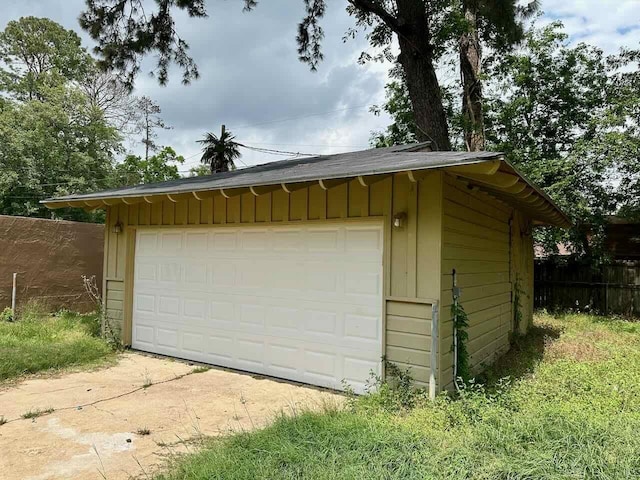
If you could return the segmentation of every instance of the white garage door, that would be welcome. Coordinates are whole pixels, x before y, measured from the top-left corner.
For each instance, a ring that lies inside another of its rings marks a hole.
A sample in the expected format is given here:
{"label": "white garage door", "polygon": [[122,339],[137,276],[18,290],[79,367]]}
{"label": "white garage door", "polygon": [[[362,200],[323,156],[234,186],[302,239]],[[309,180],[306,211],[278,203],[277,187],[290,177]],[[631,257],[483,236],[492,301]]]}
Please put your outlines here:
{"label": "white garage door", "polygon": [[371,370],[379,373],[382,350],[382,277],[383,236],[381,224],[369,222],[290,226],[186,228],[145,228],[138,231],[136,243],[132,348],[339,389],[344,378],[357,391],[362,391]]}

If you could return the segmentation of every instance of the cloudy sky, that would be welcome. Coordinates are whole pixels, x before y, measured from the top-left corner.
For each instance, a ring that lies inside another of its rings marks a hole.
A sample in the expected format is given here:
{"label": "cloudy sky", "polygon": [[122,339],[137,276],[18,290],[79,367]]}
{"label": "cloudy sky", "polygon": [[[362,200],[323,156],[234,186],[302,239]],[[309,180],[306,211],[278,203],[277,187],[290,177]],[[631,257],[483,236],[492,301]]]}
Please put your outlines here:
{"label": "cloudy sky", "polygon": [[[154,79],[142,74],[137,81],[136,94],[149,96],[161,106],[164,120],[174,128],[160,133],[159,143],[172,146],[187,159],[185,169],[198,163],[199,146],[194,142],[206,131],[218,132],[223,122],[244,144],[271,149],[310,153],[333,153],[366,148],[372,131],[384,128],[390,121],[384,116],[375,116],[369,112],[369,106],[382,103],[389,65],[358,65],[356,60],[361,51],[368,48],[364,37],[342,43],[343,34],[354,22],[344,11],[345,1],[331,0],[323,24],[325,31],[324,51],[325,59],[316,73],[297,60],[295,37],[297,24],[303,13],[302,0],[263,0],[255,11],[243,14],[241,0],[208,0],[209,19],[194,19],[178,16],[178,31],[191,46],[191,53],[199,67],[201,78],[189,86],[182,85],[176,67],[167,87],[159,87]],[[543,23],[558,19],[564,22],[572,42],[583,41],[597,45],[607,53],[614,52],[622,46],[640,47],[640,0],[542,0]],[[84,6],[84,0],[1,0],[0,25],[27,15],[47,17],[80,33],[87,47],[93,46],[90,40],[79,28],[77,18]],[[242,161],[248,165],[285,158],[245,151]]]}

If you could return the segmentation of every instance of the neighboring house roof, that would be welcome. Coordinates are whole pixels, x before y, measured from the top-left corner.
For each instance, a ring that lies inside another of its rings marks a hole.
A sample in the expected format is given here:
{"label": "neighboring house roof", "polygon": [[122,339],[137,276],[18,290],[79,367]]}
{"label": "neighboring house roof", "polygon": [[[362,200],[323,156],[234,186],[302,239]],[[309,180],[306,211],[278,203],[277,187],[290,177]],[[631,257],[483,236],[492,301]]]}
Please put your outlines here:
{"label": "neighboring house roof", "polygon": [[121,200],[125,203],[138,200],[152,202],[151,197],[161,195],[172,196],[193,193],[196,198],[203,198],[197,192],[220,192],[226,196],[232,189],[250,189],[255,195],[259,194],[258,187],[281,186],[288,191],[287,185],[319,181],[322,188],[330,188],[332,181],[348,178],[359,178],[364,185],[368,184],[364,179],[402,172],[412,173],[445,168],[452,173],[460,176],[470,184],[524,210],[541,223],[549,223],[566,227],[571,223],[547,195],[530,182],[503,158],[503,154],[499,152],[440,152],[424,151],[430,147],[427,141],[423,143],[279,161],[208,176],[194,177],[157,183],[123,187],[94,193],[70,195],[47,199],[40,202],[51,208],[59,208],[64,206],[95,208],[112,204],[112,200]]}

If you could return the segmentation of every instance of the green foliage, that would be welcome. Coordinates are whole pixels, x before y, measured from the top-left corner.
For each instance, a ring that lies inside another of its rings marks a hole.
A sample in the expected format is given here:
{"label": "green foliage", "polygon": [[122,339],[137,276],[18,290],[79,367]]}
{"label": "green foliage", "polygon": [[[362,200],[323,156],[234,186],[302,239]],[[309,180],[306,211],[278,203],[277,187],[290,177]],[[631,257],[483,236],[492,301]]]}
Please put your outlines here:
{"label": "green foliage", "polygon": [[390,115],[394,122],[383,131],[373,132],[370,141],[371,145],[377,148],[399,145],[416,142],[418,137],[417,132],[418,132],[412,107],[405,82],[401,80],[394,80],[386,85],[385,89],[386,101],[381,108],[377,106],[373,107],[373,113],[377,115],[383,110]]}
{"label": "green foliage", "polygon": [[[541,186],[570,217],[575,226],[567,231],[552,228],[538,229],[536,239],[550,253],[556,252],[558,242],[564,242],[576,254],[596,259],[603,259],[602,242],[606,217],[613,214],[640,218],[640,92],[640,50],[623,50],[618,54],[607,57],[596,47],[584,44],[569,46],[561,24],[554,23],[539,29],[533,28],[526,33],[523,46],[516,52],[500,54],[487,62],[488,69],[483,80],[485,98],[484,111],[488,149],[506,152],[509,160],[537,185]],[[387,100],[382,109],[391,115],[394,121],[385,131],[373,133],[372,144],[382,146],[413,141],[416,131],[407,90],[396,69],[393,81],[387,87]],[[455,105],[456,97],[447,89],[443,93],[454,145],[461,146],[460,137],[465,126]]]}
{"label": "green foliage", "polygon": [[[418,402],[412,410],[388,410],[383,402],[377,406],[374,399],[379,393],[361,397],[347,408],[327,406],[320,412],[299,412],[293,416],[281,415],[266,429],[207,440],[198,453],[176,457],[167,472],[156,477],[163,480],[272,478],[355,479],[568,479],[607,479],[636,478],[640,472],[640,415],[640,324],[579,314],[553,318],[545,315],[537,318],[535,327],[522,339],[517,355],[508,356],[493,369],[492,376],[496,380],[484,385],[469,382],[456,397],[439,396],[435,401]],[[498,380],[510,374],[511,380]]]}
{"label": "green foliage", "polygon": [[132,185],[159,182],[181,178],[178,169],[178,164],[183,164],[185,160],[183,156],[179,155],[170,147],[164,147],[160,152],[155,155],[151,156],[146,160],[139,156],[129,155],[123,161],[115,167],[115,175],[119,184],[124,185]]}
{"label": "green foliage", "polygon": [[191,177],[206,176],[211,174],[211,170],[210,167],[204,164],[201,164],[194,167],[191,167],[189,171],[189,177]]}
{"label": "green foliage", "polygon": [[197,141],[204,147],[202,149],[203,153],[201,159],[201,163],[210,166],[210,170],[211,174],[235,170],[236,167],[234,162],[241,157],[239,146],[231,132],[226,130],[223,125],[220,137],[210,132],[206,133],[203,139]]}
{"label": "green foliage", "polygon": [[0,36],[0,59],[5,67],[0,69],[0,85],[2,89],[9,92],[19,99],[25,100],[40,99],[46,96],[49,89],[59,87],[69,81],[81,80],[87,72],[91,62],[90,57],[81,45],[80,37],[74,32],[66,29],[49,19],[29,16],[9,22]]}
{"label": "green foliage", "polygon": [[0,381],[14,378],[26,374],[72,366],[101,364],[113,358],[113,349],[96,335],[100,328],[98,315],[82,315],[64,312],[54,316],[43,315],[36,309],[22,312],[19,320],[11,323],[0,322]]}
{"label": "green foliage", "polygon": [[178,178],[177,168],[169,164],[183,161],[171,150],[164,151],[140,165],[136,157],[126,159],[125,165],[116,167],[116,157],[123,153],[123,136],[144,132],[144,142],[148,150],[155,151],[155,128],[165,127],[159,116],[159,107],[146,97],[137,100],[114,75],[98,71],[95,62],[82,46],[78,35],[48,19],[25,17],[9,23],[0,35],[0,150],[0,214],[100,222],[104,220],[104,211],[86,212],[81,209],[62,209],[51,211],[39,203],[43,198],[102,190],[126,184],[130,175],[132,183]]}
{"label": "green foliage", "polygon": [[[46,101],[36,100],[24,102],[5,102],[0,109],[0,213],[12,215],[50,217],[52,213],[38,202],[50,196],[87,192],[111,186],[110,177],[114,154],[120,149],[120,135],[104,122],[101,112],[89,106],[81,92],[73,88],[61,87],[47,91]],[[96,217],[81,210],[55,211],[63,219],[87,220]]]}
{"label": "green foliage", "polygon": [[369,408],[397,413],[409,411],[418,405],[428,400],[428,393],[425,389],[419,388],[415,385],[410,368],[403,369],[396,364],[383,357],[383,362],[385,369],[385,379],[372,372],[366,390],[368,394],[360,397],[350,392],[350,407],[356,410],[364,408]]}
{"label": "green foliage", "polygon": [[0,322],[11,322],[15,319],[12,317],[14,317],[12,309],[10,307],[6,307],[1,313],[0,311]]}
{"label": "green foliage", "polygon": [[489,74],[492,80],[492,90],[487,101],[487,137],[493,148],[507,152],[510,160],[532,180],[547,191],[571,218],[576,227],[566,232],[550,228],[536,238],[552,253],[559,241],[566,242],[575,253],[597,258],[601,256],[600,241],[606,215],[635,210],[638,201],[636,193],[640,179],[640,135],[637,105],[639,101],[637,53],[628,52],[606,58],[598,48],[583,43],[571,48],[559,22],[528,33],[523,50],[507,56]]}
{"label": "green foliage", "polygon": [[469,324],[468,317],[462,305],[460,304],[458,296],[454,295],[453,301],[451,307],[451,318],[453,319],[454,341],[451,348],[454,353],[456,362],[456,369],[454,382],[458,388],[470,381],[471,377],[471,373],[468,349],[467,345],[468,341],[468,331]]}

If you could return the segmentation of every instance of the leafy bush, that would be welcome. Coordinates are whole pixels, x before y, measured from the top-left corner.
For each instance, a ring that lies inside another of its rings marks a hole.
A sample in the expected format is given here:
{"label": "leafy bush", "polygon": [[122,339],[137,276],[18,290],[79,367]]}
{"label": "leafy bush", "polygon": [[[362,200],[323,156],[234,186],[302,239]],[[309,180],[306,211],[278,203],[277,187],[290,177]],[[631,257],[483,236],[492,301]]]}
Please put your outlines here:
{"label": "leafy bush", "polygon": [[11,322],[14,320],[13,317],[13,312],[11,308],[7,307],[1,312],[0,313],[0,322]]}

